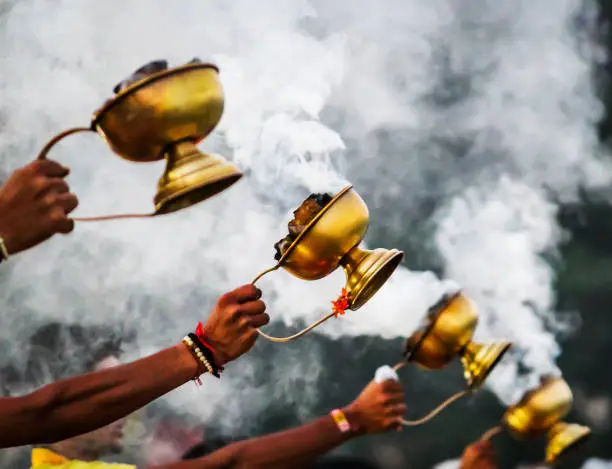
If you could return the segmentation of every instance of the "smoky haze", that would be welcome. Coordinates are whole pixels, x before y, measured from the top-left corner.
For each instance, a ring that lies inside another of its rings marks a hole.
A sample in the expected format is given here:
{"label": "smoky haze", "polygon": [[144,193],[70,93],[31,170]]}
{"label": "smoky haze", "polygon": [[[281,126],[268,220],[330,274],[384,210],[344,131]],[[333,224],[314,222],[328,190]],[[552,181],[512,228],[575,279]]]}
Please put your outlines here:
{"label": "smoky haze", "polygon": [[[192,209],[155,219],[82,224],[68,237],[59,237],[15,259],[5,277],[3,327],[10,339],[3,358],[19,363],[19,344],[33,322],[54,319],[92,323],[126,322],[138,326],[139,356],[175,342],[207,314],[218,294],[250,281],[260,271],[273,265],[273,244],[284,235],[290,213],[310,191],[336,191],[350,181],[365,198],[373,218],[367,247],[407,247],[429,253],[437,260],[417,266],[411,256],[367,306],[317,329],[330,337],[372,335],[390,339],[413,333],[429,306],[456,282],[477,302],[481,316],[476,338],[513,340],[516,348],[491,376],[487,384],[504,404],[512,403],[544,373],[557,373],[558,334],[575,326],[574,316],[555,311],[552,260],[563,234],[556,222],[557,202],[575,199],[580,188],[597,189],[610,182],[610,167],[600,159],[594,124],[603,112],[591,83],[591,72],[603,53],[588,35],[596,13],[594,4],[572,0],[495,1],[491,0],[402,0],[345,2],[248,0],[198,2],[191,0],[173,8],[160,0],[85,2],[2,2],[0,143],[3,171],[11,171],[31,160],[49,137],[67,127],[86,124],[92,112],[110,97],[114,85],[148,61],[165,58],[174,66],[196,57],[218,64],[226,94],[226,110],[219,127],[201,148],[220,152],[243,168],[247,176],[227,192]],[[306,415],[311,404],[320,400],[316,385],[323,362],[317,347],[308,347],[308,336],[300,353],[284,354],[280,344],[269,384],[257,381],[257,364],[248,358],[235,365],[237,372],[196,392],[187,387],[169,397],[171,403],[209,419],[219,407],[227,410],[222,425],[243,426],[272,399],[294,403]],[[164,164],[132,164],[114,157],[99,137],[76,136],[54,149],[50,157],[72,167],[71,185],[80,198],[79,216],[150,210],[156,183]],[[341,271],[317,282],[302,282],[279,271],[261,281],[271,318],[293,327],[319,319],[344,284]],[[297,388],[301,399],[288,399]],[[238,405],[248,397],[248,409]]]}

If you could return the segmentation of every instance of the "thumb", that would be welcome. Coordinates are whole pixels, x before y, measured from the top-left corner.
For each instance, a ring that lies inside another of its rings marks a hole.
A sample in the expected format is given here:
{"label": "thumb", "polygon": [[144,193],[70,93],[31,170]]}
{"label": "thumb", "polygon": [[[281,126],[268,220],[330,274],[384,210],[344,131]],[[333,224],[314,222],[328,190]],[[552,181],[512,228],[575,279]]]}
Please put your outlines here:
{"label": "thumb", "polygon": [[69,168],[65,167],[59,163],[55,161],[47,159],[37,160],[38,170],[43,174],[50,177],[57,177],[62,178],[67,176],[70,172]]}

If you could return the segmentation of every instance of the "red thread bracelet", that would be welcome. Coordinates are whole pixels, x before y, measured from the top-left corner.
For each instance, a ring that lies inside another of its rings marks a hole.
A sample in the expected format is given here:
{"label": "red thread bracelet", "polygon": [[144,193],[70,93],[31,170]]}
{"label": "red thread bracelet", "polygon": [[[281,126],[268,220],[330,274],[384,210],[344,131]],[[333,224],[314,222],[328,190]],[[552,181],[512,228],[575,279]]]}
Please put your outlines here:
{"label": "red thread bracelet", "polygon": [[224,371],[224,367],[219,365],[215,363],[216,353],[215,355],[215,350],[209,342],[207,336],[205,329],[202,323],[200,321],[197,325],[195,332],[195,336],[201,344],[203,346],[210,351],[211,355],[210,359],[211,359],[215,368],[215,373],[212,373],[219,378],[218,374]]}
{"label": "red thread bracelet", "polygon": [[206,332],[202,323],[200,322],[199,322],[196,328],[195,333],[205,347],[209,349],[210,351],[214,353],[214,350],[212,346],[208,343],[207,336]]}

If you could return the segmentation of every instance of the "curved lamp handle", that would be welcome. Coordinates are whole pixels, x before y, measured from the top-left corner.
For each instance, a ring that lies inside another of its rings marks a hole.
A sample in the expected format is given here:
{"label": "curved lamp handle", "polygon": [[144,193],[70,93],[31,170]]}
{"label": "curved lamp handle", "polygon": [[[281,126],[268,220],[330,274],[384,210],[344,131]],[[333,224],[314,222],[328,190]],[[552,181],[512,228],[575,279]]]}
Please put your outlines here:
{"label": "curved lamp handle", "polygon": [[66,130],[56,135],[49,140],[41,150],[37,158],[38,160],[42,160],[46,159],[48,152],[58,143],[65,138],[73,134],[84,132],[94,132],[96,131],[89,127],[75,127]]}
{"label": "curved lamp handle", "polygon": [[[302,336],[326,321],[335,316],[336,315],[332,312],[310,325],[293,335],[285,337],[277,337],[271,336],[262,331],[261,329],[257,329],[257,332],[263,337],[268,340],[272,342],[279,343],[286,343],[298,338]],[[280,268],[280,264],[276,264],[276,265],[258,274],[255,278],[251,283],[253,286],[260,279],[267,274],[276,270]]]}
{"label": "curved lamp handle", "polygon": [[[403,426],[417,426],[426,423],[440,413],[444,409],[451,404],[460,398],[470,393],[471,389],[467,389],[456,393],[444,401],[438,406],[431,411],[423,417],[417,420],[409,420],[401,419],[400,421]],[[392,368],[396,371],[400,369],[406,365],[406,362],[401,362],[397,364]]]}
{"label": "curved lamp handle", "polygon": [[486,431],[480,438],[479,441],[487,441],[494,437],[502,432],[502,427],[500,426],[495,426]]}
{"label": "curved lamp handle", "polygon": [[[65,138],[76,133],[87,132],[96,132],[92,127],[75,127],[66,130],[56,135],[49,140],[41,150],[38,155],[37,159],[42,160],[46,159],[48,153],[55,145]],[[92,217],[72,218],[76,221],[98,221],[129,218],[144,218],[153,216],[154,212],[150,214],[129,214],[113,215],[97,217]]]}

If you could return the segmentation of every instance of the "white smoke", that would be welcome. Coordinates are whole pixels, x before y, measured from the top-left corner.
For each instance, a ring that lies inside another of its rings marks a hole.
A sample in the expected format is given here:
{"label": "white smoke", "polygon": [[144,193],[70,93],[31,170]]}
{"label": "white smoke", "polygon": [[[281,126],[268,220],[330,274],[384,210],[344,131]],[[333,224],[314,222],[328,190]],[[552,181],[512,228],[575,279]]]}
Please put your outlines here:
{"label": "white smoke", "polygon": [[[602,112],[589,81],[595,50],[587,44],[579,48],[569,23],[582,5],[578,0],[535,0],[528,5],[483,0],[389,1],[332,2],[308,1],[186,1],[172,8],[159,0],[84,2],[21,0],[5,10],[2,20],[0,143],[3,169],[11,170],[29,161],[51,135],[69,126],[86,124],[91,114],[109,95],[114,85],[143,63],[162,57],[177,65],[195,56],[218,63],[227,96],[226,112],[217,132],[203,147],[222,151],[249,172],[245,179],[222,195],[193,209],[156,219],[80,225],[70,237],[56,239],[16,258],[2,294],[11,314],[2,324],[16,339],[26,332],[29,317],[102,322],[129,318],[138,323],[144,351],[172,342],[206,315],[217,295],[246,282],[273,263],[273,243],[283,236],[289,213],[309,191],[336,190],[349,178],[366,197],[381,231],[403,236],[422,215],[419,208],[426,201],[435,201],[433,242],[422,241],[423,250],[433,243],[442,258],[446,276],[459,282],[477,302],[483,315],[478,335],[513,340],[519,351],[488,382],[503,402],[511,402],[539,375],[554,369],[557,353],[552,267],[540,257],[559,243],[555,200],[573,198],[579,186],[598,187],[609,181],[610,171],[598,160],[594,123]],[[71,184],[81,200],[80,216],[149,209],[162,164],[134,165],[113,157],[99,138],[79,135],[50,154],[72,168]],[[400,269],[366,307],[320,328],[321,333],[336,335],[376,334],[386,338],[411,334],[427,308],[449,287],[432,273]],[[313,321],[326,312],[344,282],[340,271],[319,282],[302,282],[281,271],[261,281],[272,318],[291,324]],[[238,364],[243,374],[206,387],[206,401],[185,391],[191,410],[208,416],[218,405],[227,409],[230,424],[240,425],[231,411],[232,403],[248,395],[253,416],[283,385],[250,390],[259,372],[248,359]],[[306,347],[307,355],[282,358],[281,345],[273,381],[301,389],[300,402],[313,402],[319,352]],[[529,372],[524,382],[519,377],[519,359]],[[236,393],[238,380],[249,393]]]}
{"label": "white smoke", "polygon": [[[612,469],[612,461],[607,461],[597,458],[593,458],[588,460],[582,465],[582,469]],[[449,460],[438,464],[432,469],[459,469],[461,460],[457,459],[458,460]],[[518,469],[527,468],[527,467],[535,469],[536,468],[532,465],[528,466],[519,466]]]}
{"label": "white smoke", "polygon": [[[454,278],[462,279],[467,291],[479,304],[482,317],[477,332],[479,337],[511,338],[520,357],[520,365],[536,373],[518,374],[519,361],[504,359],[492,374],[488,384],[507,403],[518,400],[524,390],[536,387],[542,374],[560,374],[552,358],[561,353],[554,334],[560,325],[554,313],[553,271],[547,261],[539,255],[557,244],[561,235],[555,221],[556,207],[537,191],[528,186],[509,179],[503,179],[494,183],[490,189],[469,188],[462,197],[456,197],[447,207],[439,225],[436,241],[446,263],[446,272]],[[469,220],[469,223],[457,223],[458,220]]]}
{"label": "white smoke", "polygon": [[[604,461],[603,459],[593,458],[587,461],[582,465],[582,469],[608,469],[612,468],[612,461]],[[458,469],[461,462],[458,458],[453,460],[443,462],[435,466],[434,469]],[[536,468],[532,465],[530,466],[519,466],[519,469],[523,467]]]}
{"label": "white smoke", "polygon": [[[582,465],[582,469],[612,469],[612,461],[608,461],[597,458],[593,458],[588,460]],[[442,462],[436,465],[433,469],[459,469],[460,465],[460,458],[455,460],[450,460]],[[517,469],[529,468],[536,469],[536,466],[530,465],[525,466],[519,466]],[[547,466],[541,466],[543,468]]]}
{"label": "white smoke", "polygon": [[582,469],[608,469],[612,468],[612,461],[608,461],[601,459],[597,458],[593,458],[588,460],[583,464]]}
{"label": "white smoke", "polygon": [[448,460],[440,463],[436,465],[433,469],[459,469],[460,467],[460,463],[461,463],[460,459],[455,459],[457,460]]}

